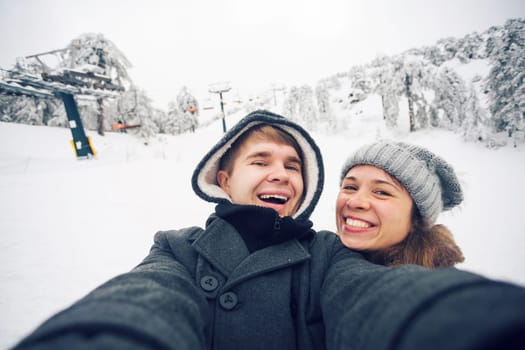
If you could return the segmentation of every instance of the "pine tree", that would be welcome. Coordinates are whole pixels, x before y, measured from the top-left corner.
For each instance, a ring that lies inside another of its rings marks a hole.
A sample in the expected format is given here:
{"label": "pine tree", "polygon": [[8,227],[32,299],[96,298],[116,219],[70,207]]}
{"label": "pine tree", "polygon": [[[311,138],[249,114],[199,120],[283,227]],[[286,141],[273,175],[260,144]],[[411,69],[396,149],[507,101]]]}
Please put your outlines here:
{"label": "pine tree", "polygon": [[[120,121],[128,125],[140,125],[140,128],[129,129],[129,132],[143,138],[147,144],[152,136],[158,132],[159,128],[153,120],[154,116],[154,110],[151,100],[144,91],[140,89],[135,85],[131,85],[128,90],[123,93],[119,99],[111,100],[108,104],[106,121],[112,124]],[[93,116],[95,112],[85,114]],[[96,103],[90,105],[96,108]]]}
{"label": "pine tree", "polygon": [[14,97],[7,110],[9,117],[12,122],[25,124],[32,125],[44,125],[43,121],[43,117],[44,105],[43,99],[37,97],[25,96]]}
{"label": "pine tree", "polygon": [[392,58],[385,56],[379,56],[372,61],[370,68],[370,76],[372,80],[372,91],[380,95],[381,96],[383,112],[383,117],[385,121],[385,125],[389,128],[395,128],[397,125],[397,121],[399,113],[399,107],[398,88],[393,88],[394,84],[394,64]]}
{"label": "pine tree", "polygon": [[365,97],[372,91],[372,82],[369,76],[365,67],[363,66],[355,66],[350,69],[348,76],[351,82],[352,88],[361,90]]}
{"label": "pine tree", "polygon": [[283,114],[288,118],[294,121],[299,122],[300,117],[299,116],[299,88],[295,87],[291,87],[284,101],[283,106]]}
{"label": "pine tree", "polygon": [[131,79],[126,69],[131,68],[131,64],[124,54],[118,48],[114,43],[106,38],[102,34],[92,33],[87,33],[81,35],[70,42],[64,55],[64,59],[60,65],[60,67],[72,69],[86,69],[106,76],[117,82],[122,86],[128,87],[131,83]]}
{"label": "pine tree", "polygon": [[181,133],[180,124],[180,119],[182,118],[180,110],[176,102],[168,102],[168,111],[166,116],[167,118],[163,123],[162,127],[165,133],[176,135]]}
{"label": "pine tree", "polygon": [[477,33],[473,32],[458,40],[458,51],[456,56],[461,62],[466,63],[471,60],[476,59],[482,59],[486,58],[486,54],[484,48],[482,36]]}
{"label": "pine tree", "polygon": [[390,92],[385,92],[382,96],[383,109],[383,113],[385,121],[385,125],[389,128],[393,129],[393,128],[397,127],[397,123],[399,114],[399,99],[398,95]]}
{"label": "pine tree", "polygon": [[434,90],[435,94],[434,101],[434,107],[443,112],[444,116],[441,120],[440,126],[444,127],[451,130],[458,130],[461,126],[465,117],[465,110],[467,98],[467,93],[466,84],[459,74],[449,67],[444,66],[440,68],[434,81]]}
{"label": "pine tree", "polygon": [[180,123],[179,121],[180,126],[179,129],[181,133],[189,131],[194,132],[198,126],[198,122],[199,108],[198,102],[194,96],[188,91],[187,87],[184,86],[179,93],[176,99],[179,110],[181,112]]}
{"label": "pine tree", "polygon": [[329,93],[327,88],[322,84],[318,84],[316,87],[315,94],[316,94],[317,104],[319,109],[319,113],[322,114],[329,113],[330,109]]}
{"label": "pine tree", "polygon": [[304,125],[307,129],[312,131],[317,130],[319,121],[316,106],[315,106],[313,89],[307,85],[303,85],[299,90],[298,112],[302,120]]}
{"label": "pine tree", "polygon": [[489,108],[493,118],[496,132],[504,131],[516,141],[516,138],[522,138],[525,131],[525,20],[521,19],[512,19],[505,22],[504,30],[500,39],[494,42],[495,49],[491,51],[490,61],[492,65],[487,82],[486,87],[489,92],[490,102]]}
{"label": "pine tree", "polygon": [[420,56],[400,55],[392,60],[392,78],[389,86],[386,87],[390,92],[400,97],[405,96],[408,102],[409,118],[410,131],[415,131],[418,127],[417,119],[424,121],[429,117],[426,116],[427,102],[424,95],[424,91],[430,89],[432,78],[434,68]]}
{"label": "pine tree", "polygon": [[440,49],[443,54],[445,61],[451,60],[455,57],[458,50],[458,46],[457,43],[458,39],[451,37],[446,37],[448,38],[443,38],[439,40],[438,39],[437,45]]}
{"label": "pine tree", "polygon": [[294,87],[291,88],[283,104],[283,112],[285,116],[303,125],[308,129],[313,131],[317,129],[319,120],[315,103],[313,90],[309,85],[305,85],[298,88]]}
{"label": "pine tree", "polygon": [[469,94],[467,98],[465,112],[465,118],[463,126],[463,136],[465,140],[472,141],[481,141],[487,138],[487,129],[489,131],[487,111],[481,106],[474,84],[470,82],[469,90]]}

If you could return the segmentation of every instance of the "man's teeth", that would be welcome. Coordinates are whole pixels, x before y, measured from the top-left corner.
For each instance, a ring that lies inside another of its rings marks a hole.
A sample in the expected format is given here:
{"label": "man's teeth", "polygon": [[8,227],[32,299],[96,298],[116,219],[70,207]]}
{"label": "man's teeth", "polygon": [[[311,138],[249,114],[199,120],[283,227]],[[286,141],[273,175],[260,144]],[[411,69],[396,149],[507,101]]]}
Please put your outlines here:
{"label": "man's teeth", "polygon": [[351,219],[352,218],[347,218],[346,221],[346,225],[359,228],[367,228],[371,226],[370,224],[363,221]]}
{"label": "man's teeth", "polygon": [[288,199],[287,197],[280,195],[273,194],[271,195],[261,195],[258,197],[262,200],[275,203],[282,204],[286,203]]}

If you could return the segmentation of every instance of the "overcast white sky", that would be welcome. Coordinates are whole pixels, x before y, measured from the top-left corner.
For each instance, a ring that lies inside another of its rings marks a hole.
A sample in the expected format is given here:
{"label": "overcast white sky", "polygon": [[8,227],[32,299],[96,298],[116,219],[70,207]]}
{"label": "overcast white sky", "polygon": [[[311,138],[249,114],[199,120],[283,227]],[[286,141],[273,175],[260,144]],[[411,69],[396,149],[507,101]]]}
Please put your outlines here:
{"label": "overcast white sky", "polygon": [[474,31],[481,32],[494,25],[501,26],[508,18],[525,17],[525,0],[263,0],[259,1],[241,0],[85,0],[0,0],[0,68],[10,68],[18,57],[65,47],[73,39],[81,34],[90,32],[101,33],[123,51],[133,65],[130,73],[136,84],[146,90],[157,106],[164,109],[184,85],[199,98],[204,98],[209,84],[219,81],[230,81],[240,91],[264,89],[275,83],[283,83],[289,86],[307,83],[313,86],[318,79],[347,70],[353,65],[368,62],[379,53],[394,54],[410,48],[434,44],[438,39],[448,36],[460,37]]}

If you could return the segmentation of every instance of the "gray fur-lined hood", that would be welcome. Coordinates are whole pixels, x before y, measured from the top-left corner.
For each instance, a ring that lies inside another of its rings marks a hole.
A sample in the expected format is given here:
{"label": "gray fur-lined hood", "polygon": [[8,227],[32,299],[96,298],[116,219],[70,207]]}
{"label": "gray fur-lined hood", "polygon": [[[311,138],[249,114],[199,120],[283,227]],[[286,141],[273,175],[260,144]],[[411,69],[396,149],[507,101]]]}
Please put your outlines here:
{"label": "gray fur-lined hood", "polygon": [[210,202],[219,202],[230,199],[226,193],[221,189],[216,180],[216,175],[218,171],[219,161],[237,138],[253,126],[260,124],[267,124],[278,127],[293,136],[303,151],[303,173],[305,193],[304,198],[293,218],[308,219],[315,207],[320,197],[324,182],[324,167],[320,150],[308,132],[299,125],[284,117],[264,110],[259,110],[249,114],[241,120],[225,134],[219,141],[203,158],[196,167],[192,177],[192,187],[196,194],[203,199]]}

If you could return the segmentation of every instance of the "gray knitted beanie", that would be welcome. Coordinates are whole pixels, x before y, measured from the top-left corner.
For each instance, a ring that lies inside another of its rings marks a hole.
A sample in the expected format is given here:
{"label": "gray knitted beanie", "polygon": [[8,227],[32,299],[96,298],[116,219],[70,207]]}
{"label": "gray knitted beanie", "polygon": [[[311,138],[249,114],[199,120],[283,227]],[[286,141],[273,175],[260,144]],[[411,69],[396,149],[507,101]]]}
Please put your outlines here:
{"label": "gray knitted beanie", "polygon": [[414,201],[422,217],[434,223],[441,211],[450,209],[461,203],[463,199],[463,194],[457,177],[452,167],[444,160],[428,150],[418,146],[401,142],[383,141],[363,146],[348,158],[343,167],[341,175],[341,181],[350,169],[357,165],[372,165],[384,170],[398,180],[407,190]]}

